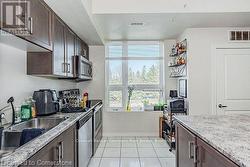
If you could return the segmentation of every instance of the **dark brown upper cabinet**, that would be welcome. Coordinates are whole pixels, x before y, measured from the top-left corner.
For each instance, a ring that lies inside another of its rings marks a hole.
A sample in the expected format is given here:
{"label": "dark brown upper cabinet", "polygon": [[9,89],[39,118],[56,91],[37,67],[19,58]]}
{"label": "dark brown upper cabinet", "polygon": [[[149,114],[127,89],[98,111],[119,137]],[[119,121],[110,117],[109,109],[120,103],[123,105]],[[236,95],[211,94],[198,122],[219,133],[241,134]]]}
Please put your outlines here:
{"label": "dark brown upper cabinet", "polygon": [[24,37],[28,40],[32,42],[49,50],[52,50],[52,40],[51,36],[52,32],[51,33],[52,21],[52,12],[50,9],[43,1],[39,0],[30,0],[30,17],[28,17],[28,23],[29,31],[30,35]]}
{"label": "dark brown upper cabinet", "polygon": [[71,29],[65,28],[65,54],[66,52],[65,56],[66,72],[68,77],[73,77],[73,57],[75,54],[75,37],[74,33],[70,30]]}
{"label": "dark brown upper cabinet", "polygon": [[87,44],[78,37],[76,35],[75,42],[75,54],[78,55],[84,56],[85,58],[89,60],[89,48]]}
{"label": "dark brown upper cabinet", "polygon": [[53,61],[51,62],[51,66],[53,69],[52,74],[60,76],[66,76],[66,72],[65,53],[65,38],[64,34],[65,29],[65,25],[59,17],[55,15],[53,15],[53,52],[52,57],[53,55]]}
{"label": "dark brown upper cabinet", "polygon": [[73,62],[72,58],[75,54],[75,36],[74,34],[67,26],[58,16],[54,14],[52,18],[53,27],[52,31],[53,43],[53,52],[46,53],[42,52],[28,52],[28,57],[27,62],[28,66],[27,70],[29,75],[49,76],[61,78],[69,78],[73,77]]}
{"label": "dark brown upper cabinet", "polygon": [[[41,0],[21,0],[17,1],[11,0],[0,0],[2,4],[2,8],[0,10],[2,17],[0,19],[4,19],[0,21],[2,26],[0,26],[2,30],[3,30],[16,36],[27,41],[28,41],[26,45],[30,46],[28,42],[40,47],[49,51],[52,51],[52,10]],[[13,11],[13,21],[7,24],[7,19],[11,19],[10,16],[4,17],[10,12],[5,8],[5,4],[10,6],[14,9],[18,9],[17,6],[20,5],[22,13],[20,15]],[[11,44],[15,46],[18,41],[15,41]],[[29,4],[27,5],[21,5],[23,4]],[[6,38],[5,36],[6,40],[9,40]]]}

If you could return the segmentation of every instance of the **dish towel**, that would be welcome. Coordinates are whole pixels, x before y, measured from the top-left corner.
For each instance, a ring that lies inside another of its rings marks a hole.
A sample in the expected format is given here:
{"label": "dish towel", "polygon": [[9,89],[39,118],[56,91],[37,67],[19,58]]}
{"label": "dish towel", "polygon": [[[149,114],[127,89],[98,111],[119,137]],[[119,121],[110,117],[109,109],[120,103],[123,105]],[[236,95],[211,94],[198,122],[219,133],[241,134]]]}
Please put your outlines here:
{"label": "dish towel", "polygon": [[44,133],[45,129],[43,128],[33,128],[31,129],[24,129],[22,132],[20,142],[20,146],[21,146],[26,143],[39,136]]}

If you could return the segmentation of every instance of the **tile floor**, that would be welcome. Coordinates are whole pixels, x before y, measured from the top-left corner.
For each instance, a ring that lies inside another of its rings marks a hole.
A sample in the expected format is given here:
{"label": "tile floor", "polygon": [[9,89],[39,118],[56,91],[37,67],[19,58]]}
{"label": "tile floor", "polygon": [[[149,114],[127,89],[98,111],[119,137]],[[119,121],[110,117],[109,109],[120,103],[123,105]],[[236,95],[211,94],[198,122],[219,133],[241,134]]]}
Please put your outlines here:
{"label": "tile floor", "polygon": [[103,138],[94,156],[91,160],[89,167],[175,167],[175,156],[173,153],[169,152],[169,148],[166,142],[162,139],[154,137],[122,137],[118,136],[116,137],[103,137]]}

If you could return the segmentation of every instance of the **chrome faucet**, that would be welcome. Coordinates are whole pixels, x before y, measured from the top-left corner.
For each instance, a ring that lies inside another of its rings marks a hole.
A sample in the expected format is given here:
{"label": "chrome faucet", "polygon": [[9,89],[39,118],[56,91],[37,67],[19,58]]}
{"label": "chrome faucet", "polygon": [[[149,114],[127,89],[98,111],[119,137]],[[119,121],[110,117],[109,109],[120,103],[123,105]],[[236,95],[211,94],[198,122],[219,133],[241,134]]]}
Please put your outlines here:
{"label": "chrome faucet", "polygon": [[12,104],[11,105],[12,111],[12,125],[16,124],[15,123],[15,111],[13,103],[14,102],[14,98],[12,97],[10,97],[7,102],[8,103]]}

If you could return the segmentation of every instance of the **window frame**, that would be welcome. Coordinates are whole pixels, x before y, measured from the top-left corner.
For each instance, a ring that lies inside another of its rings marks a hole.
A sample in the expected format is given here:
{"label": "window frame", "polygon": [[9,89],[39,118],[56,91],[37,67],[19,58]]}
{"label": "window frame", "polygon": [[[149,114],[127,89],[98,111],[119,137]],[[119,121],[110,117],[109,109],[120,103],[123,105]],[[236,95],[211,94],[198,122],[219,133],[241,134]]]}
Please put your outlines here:
{"label": "window frame", "polygon": [[[158,85],[152,84],[135,84],[135,90],[139,90],[138,91],[142,90],[155,91],[159,90],[161,98],[163,101],[165,98],[165,86],[164,59],[164,43],[161,41],[110,41],[112,42],[107,42],[105,45],[105,105],[106,111],[111,112],[122,112],[126,111],[126,108],[128,93],[127,89],[129,85],[128,80],[128,61],[131,60],[159,60],[160,66],[159,72],[160,74],[159,83]],[[160,48],[160,50],[159,57],[128,57],[128,45],[151,45],[153,44],[159,44]],[[122,62],[122,81],[121,85],[110,85],[109,82],[109,62],[113,60],[121,60]],[[122,106],[120,107],[109,107],[109,92],[112,91],[121,91],[122,93]],[[122,46],[122,56],[120,57],[109,57],[109,46],[113,45],[112,46],[116,45],[121,46]],[[133,111],[131,112],[137,112],[135,111],[131,110]]]}

